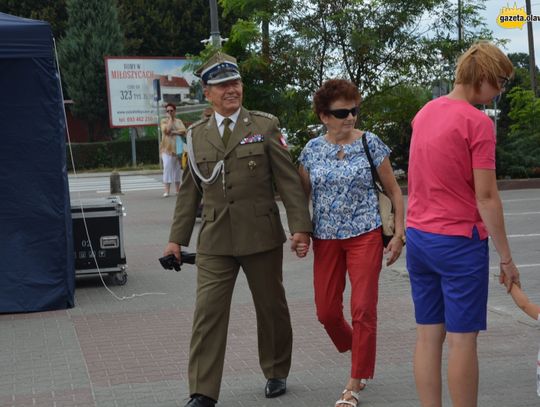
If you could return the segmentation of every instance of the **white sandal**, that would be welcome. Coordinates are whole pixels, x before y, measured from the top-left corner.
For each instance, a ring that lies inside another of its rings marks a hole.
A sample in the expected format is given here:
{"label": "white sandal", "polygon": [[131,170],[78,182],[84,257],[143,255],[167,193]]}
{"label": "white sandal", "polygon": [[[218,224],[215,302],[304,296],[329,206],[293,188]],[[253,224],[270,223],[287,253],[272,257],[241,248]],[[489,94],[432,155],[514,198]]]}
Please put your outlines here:
{"label": "white sandal", "polygon": [[363,386],[358,392],[348,389],[344,389],[342,393],[342,398],[346,393],[350,392],[351,395],[356,401],[340,399],[336,401],[335,406],[342,404],[351,405],[349,406],[355,407],[358,405],[360,398],[360,394],[359,392],[365,389],[367,385],[367,380],[365,379],[361,379],[360,381]]}
{"label": "white sandal", "polygon": [[355,392],[351,390],[347,389],[343,389],[342,395],[344,395],[349,392],[350,392],[351,396],[357,401],[340,399],[336,401],[335,406],[346,404],[351,406],[356,407],[359,401],[360,397],[359,392]]}

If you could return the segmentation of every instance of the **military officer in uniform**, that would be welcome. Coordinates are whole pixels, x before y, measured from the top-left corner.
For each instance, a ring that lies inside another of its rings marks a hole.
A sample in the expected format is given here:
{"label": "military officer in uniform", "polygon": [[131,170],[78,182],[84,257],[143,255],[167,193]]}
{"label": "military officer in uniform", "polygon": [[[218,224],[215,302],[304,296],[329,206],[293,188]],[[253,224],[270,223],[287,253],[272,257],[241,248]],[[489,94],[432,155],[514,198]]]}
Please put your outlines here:
{"label": "military officer in uniform", "polygon": [[163,254],[174,254],[178,259],[181,247],[189,244],[199,202],[204,201],[201,226],[197,244],[197,293],[190,350],[189,373],[190,400],[185,407],[213,407],[219,396],[224,361],[231,300],[236,278],[241,266],[246,276],[256,309],[259,355],[260,366],[267,380],[265,391],[266,397],[275,397],[284,393],[291,362],[292,332],[288,307],[282,282],[283,244],[286,240],[275,199],[274,182],[286,209],[292,249],[301,257],[305,254],[312,228],[307,201],[302,189],[297,171],[291,160],[286,143],[280,133],[277,118],[267,113],[246,110],[242,106],[243,86],[236,61],[232,56],[219,52],[196,72],[202,79],[205,95],[215,111],[210,117],[195,123],[189,128],[187,137],[189,162],[178,197],[168,244]]}

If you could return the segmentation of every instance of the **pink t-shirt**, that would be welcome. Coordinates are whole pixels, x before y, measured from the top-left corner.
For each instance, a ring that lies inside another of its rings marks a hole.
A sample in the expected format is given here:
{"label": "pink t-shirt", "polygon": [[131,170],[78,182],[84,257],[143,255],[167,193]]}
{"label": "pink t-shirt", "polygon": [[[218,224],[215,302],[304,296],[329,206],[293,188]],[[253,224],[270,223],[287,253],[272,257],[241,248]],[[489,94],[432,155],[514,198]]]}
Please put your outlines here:
{"label": "pink t-shirt", "polygon": [[412,123],[413,130],[410,150],[408,176],[408,197],[407,226],[427,232],[448,235],[472,237],[473,226],[477,227],[481,239],[487,238],[488,234],[477,209],[474,185],[473,169],[495,169],[495,150],[496,142],[493,122],[489,117],[465,101],[452,99],[443,96],[428,103],[417,113]]}

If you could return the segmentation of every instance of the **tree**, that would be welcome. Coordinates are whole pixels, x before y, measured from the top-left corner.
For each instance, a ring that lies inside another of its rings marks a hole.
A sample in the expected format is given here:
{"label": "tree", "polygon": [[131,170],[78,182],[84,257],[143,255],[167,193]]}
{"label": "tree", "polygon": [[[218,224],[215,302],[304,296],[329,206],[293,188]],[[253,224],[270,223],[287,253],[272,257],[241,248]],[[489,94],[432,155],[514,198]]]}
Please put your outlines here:
{"label": "tree", "polygon": [[[514,66],[514,75],[508,83],[500,101],[497,106],[500,111],[497,126],[497,172],[499,176],[504,176],[508,175],[516,177],[519,173],[524,174],[524,167],[519,163],[521,151],[518,151],[518,146],[524,142],[516,142],[516,131],[511,132],[511,126],[514,121],[510,116],[518,114],[511,109],[520,109],[523,104],[516,101],[518,99],[522,99],[521,90],[530,88],[529,61],[528,53],[510,53],[508,55]],[[526,131],[525,133],[525,139],[527,139]]]}
{"label": "tree", "polygon": [[[425,0],[413,2],[406,0],[378,1],[346,0],[303,0],[263,2],[256,0],[222,0],[225,12],[235,6],[243,18],[233,26],[229,42],[225,44],[226,50],[239,58],[245,85],[245,100],[249,107],[269,111],[277,115],[292,136],[292,141],[302,147],[310,136],[306,127],[319,121],[311,112],[311,96],[328,77],[345,77],[357,84],[366,100],[365,107],[380,105],[382,101],[375,99],[377,95],[409,82],[419,82],[424,79],[422,74],[431,66],[431,59],[425,57],[428,46],[423,37],[425,33],[417,27],[419,21],[425,13],[433,9],[444,0]],[[399,133],[387,132],[394,137],[392,143],[397,147],[408,141],[408,137],[404,137],[401,130],[415,113],[407,110],[407,114],[398,121]],[[272,17],[272,32],[265,41],[263,16]],[[395,95],[387,102],[407,105],[406,101],[398,103],[399,95]],[[265,42],[269,43],[269,49],[265,52]],[[366,117],[370,125],[375,122]],[[393,111],[392,106],[384,106]]]}
{"label": "tree", "polygon": [[[128,55],[163,56],[185,56],[189,54],[197,54],[203,50],[204,46],[201,42],[210,36],[210,24],[208,0],[118,0],[120,21],[125,33],[126,39],[125,48]],[[228,17],[220,20],[220,28],[227,33],[236,17],[235,12],[231,12]]]}
{"label": "tree", "polygon": [[[433,81],[451,83],[457,57],[476,39],[490,39],[492,35],[481,16],[485,1],[465,1],[462,11],[465,39],[457,41],[457,9],[454,2],[449,0],[273,0],[220,0],[225,13],[235,10],[240,17],[228,36],[229,40],[224,46],[225,51],[238,58],[245,85],[244,93],[246,106],[253,109],[266,110],[278,116],[297,147],[301,148],[310,137],[308,126],[319,121],[311,112],[311,96],[325,80],[332,77],[346,77],[358,86],[364,100],[362,107],[362,125],[377,131],[394,150],[394,160],[401,167],[406,166],[411,129],[410,122],[416,113],[430,97],[429,88]],[[264,29],[269,20],[269,30]]]}
{"label": "tree", "polygon": [[[498,134],[498,142],[500,145],[506,135],[508,133],[511,121],[509,116],[510,108],[510,100],[508,97],[509,93],[516,87],[524,89],[530,88],[530,80],[528,59],[528,55],[523,53],[518,53],[516,54],[508,54],[508,56],[511,60],[514,66],[514,75],[510,80],[506,86],[506,90],[502,95],[501,99],[497,107],[500,111],[497,130]],[[521,63],[523,56],[526,58],[526,64]]]}
{"label": "tree", "polygon": [[[279,24],[282,20],[283,16],[289,12],[294,4],[294,0],[220,0],[220,4],[223,5],[225,17],[232,13],[236,13],[240,20],[233,28],[233,34],[235,27],[237,31],[242,27],[248,27],[251,32],[257,31],[261,41],[261,55],[266,61],[270,61],[270,48],[271,44],[270,29],[270,23]],[[260,25],[260,31],[256,27]]]}
{"label": "tree", "polygon": [[406,171],[408,166],[409,148],[412,132],[412,120],[416,114],[431,98],[431,93],[428,88],[414,85],[404,84],[392,87],[369,98],[361,105],[360,116],[362,127],[372,131],[380,137],[392,150],[392,164],[396,167]]}
{"label": "tree", "polygon": [[486,0],[462,0],[461,18],[463,30],[463,37],[461,41],[458,40],[458,29],[457,24],[459,11],[457,1],[442,1],[433,11],[433,15],[437,17],[429,26],[430,35],[426,40],[428,44],[424,58],[431,63],[427,75],[433,80],[443,79],[453,84],[455,67],[459,56],[475,42],[481,39],[494,41],[500,45],[504,45],[507,41],[494,39],[492,31],[488,27],[483,16]]}
{"label": "tree", "polygon": [[520,87],[515,87],[508,93],[508,98],[510,102],[510,109],[509,116],[511,122],[504,146],[498,146],[498,166],[499,174],[509,175],[515,177],[540,176],[540,98],[536,97],[531,90],[525,90]]}
{"label": "tree", "polygon": [[67,0],[68,21],[66,35],[59,44],[59,50],[60,64],[65,82],[71,97],[74,101],[72,111],[76,116],[86,119],[89,125],[90,141],[94,136],[94,130],[96,122],[105,121],[108,116],[108,109],[104,60],[105,56],[121,55],[123,51],[123,35],[118,22],[118,16],[115,2],[108,0]]}
{"label": "tree", "polygon": [[433,0],[410,1],[406,0],[374,1],[352,0],[311,1],[311,7],[303,7],[294,19],[294,24],[298,27],[298,31],[305,34],[304,40],[313,46],[308,49],[317,49],[316,54],[322,56],[316,63],[316,72],[326,72],[326,76],[344,76],[356,84],[364,95],[380,91],[384,83],[394,85],[416,79],[427,62],[421,58],[424,45],[423,32],[418,25],[419,21],[424,14],[430,12],[441,1]]}
{"label": "tree", "polygon": [[[117,0],[118,15],[120,24],[125,34],[125,52],[130,55],[165,56],[171,55],[180,56],[199,53],[205,46],[200,41],[209,38],[210,25],[208,0]],[[0,11],[6,13],[28,18],[43,20],[50,23],[54,34],[57,39],[64,37],[68,19],[66,5],[66,0],[0,0]],[[229,32],[232,25],[238,17],[235,10],[229,10],[226,16],[220,20],[220,27],[225,32]]]}
{"label": "tree", "polygon": [[[225,44],[227,50],[236,51],[237,57],[249,57],[251,68],[255,67],[260,71],[269,70],[269,75],[259,75],[259,81],[284,79],[289,86],[305,88],[313,91],[319,87],[324,79],[335,76],[345,76],[358,85],[363,94],[376,91],[378,86],[387,81],[399,83],[419,77],[420,65],[428,64],[418,57],[425,46],[422,40],[423,32],[416,26],[422,16],[444,0],[426,0],[411,2],[407,0],[377,1],[349,0],[276,0],[268,2],[256,0],[222,0],[225,11],[234,7],[241,10],[243,19],[233,26],[231,38],[235,45]],[[264,27],[264,19],[270,15],[273,28],[272,37],[257,25]]]}
{"label": "tree", "polygon": [[[512,53],[508,54],[509,59],[511,60],[515,68],[523,68],[527,70],[528,72],[530,64],[530,59],[528,54],[526,53],[521,52],[519,53]],[[538,73],[538,67],[536,67],[537,71]]]}
{"label": "tree", "polygon": [[67,19],[66,2],[65,0],[50,0],[45,2],[42,0],[0,0],[0,11],[5,13],[27,18],[46,21],[50,23],[55,38],[60,38],[64,36],[65,32]]}

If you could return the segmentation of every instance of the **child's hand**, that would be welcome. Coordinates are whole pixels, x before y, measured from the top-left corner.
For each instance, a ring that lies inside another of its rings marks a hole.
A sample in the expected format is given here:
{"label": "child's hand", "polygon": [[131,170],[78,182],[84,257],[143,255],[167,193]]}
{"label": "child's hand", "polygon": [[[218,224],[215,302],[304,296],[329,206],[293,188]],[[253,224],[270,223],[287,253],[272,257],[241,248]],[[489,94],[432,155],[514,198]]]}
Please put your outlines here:
{"label": "child's hand", "polygon": [[510,293],[514,301],[518,307],[522,309],[525,313],[535,320],[539,319],[540,310],[540,306],[537,305],[531,302],[524,292],[521,289],[518,285],[518,283],[513,283]]}

